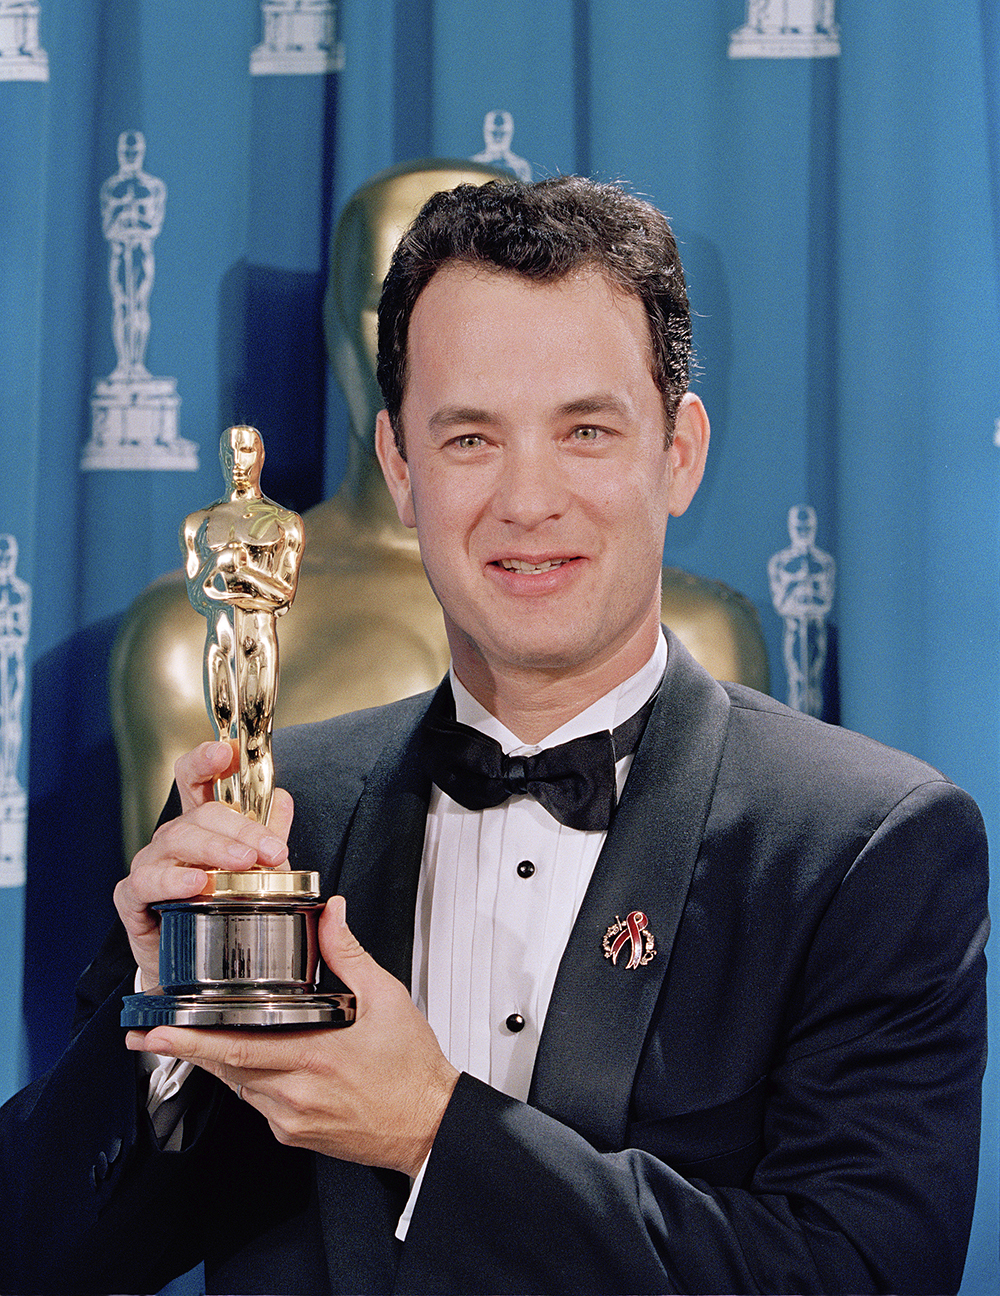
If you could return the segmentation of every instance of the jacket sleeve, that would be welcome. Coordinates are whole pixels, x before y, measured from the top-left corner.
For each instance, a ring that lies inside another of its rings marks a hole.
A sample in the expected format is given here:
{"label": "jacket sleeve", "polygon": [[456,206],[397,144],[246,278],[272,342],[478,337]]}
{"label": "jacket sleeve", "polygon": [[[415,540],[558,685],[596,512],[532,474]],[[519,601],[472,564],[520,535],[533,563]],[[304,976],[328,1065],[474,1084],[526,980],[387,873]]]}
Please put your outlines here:
{"label": "jacket sleeve", "polygon": [[[197,1069],[187,1081],[192,1093],[184,1151],[160,1152],[145,1109],[145,1079],[124,1043],[125,1032],[119,1024],[123,996],[133,992],[134,967],[96,1009],[87,1001],[107,985],[108,968],[101,958],[85,973],[80,996],[84,1021],[59,1064],[0,1108],[0,1192],[4,1207],[3,1241],[0,1245],[0,1293],[58,1293],[157,1292],[163,1285],[205,1259],[298,1211],[309,1177],[302,1172],[307,1154],[277,1145],[262,1118]],[[267,1183],[267,1194],[248,1193],[239,1185]],[[240,1210],[230,1208],[238,1196]]]}
{"label": "jacket sleeve", "polygon": [[670,1292],[955,1292],[961,1279],[974,1199],[985,1032],[986,851],[981,819],[967,796],[943,782],[915,790],[870,832],[812,933],[767,1084],[759,1160],[744,1186],[720,1186],[680,1174],[667,1163],[633,1147],[602,1153],[561,1122],[463,1075],[438,1133],[404,1247],[399,1291]]}
{"label": "jacket sleeve", "polygon": [[[150,1236],[141,1223],[141,1210],[135,1202],[125,1226],[118,1210],[107,1211],[140,1165],[156,1153],[146,1118],[134,1058],[126,1052],[120,1025],[121,994],[108,998],[76,1037],[56,1067],[9,1101],[0,1112],[0,1174],[6,1218],[4,1246],[0,1247],[0,1290],[7,1292],[61,1292],[126,1290],[115,1281],[117,1268],[134,1279],[146,1267],[153,1283],[158,1275],[155,1229]],[[139,1285],[129,1290],[156,1290],[155,1286]],[[145,1253],[142,1267],[131,1263]]]}

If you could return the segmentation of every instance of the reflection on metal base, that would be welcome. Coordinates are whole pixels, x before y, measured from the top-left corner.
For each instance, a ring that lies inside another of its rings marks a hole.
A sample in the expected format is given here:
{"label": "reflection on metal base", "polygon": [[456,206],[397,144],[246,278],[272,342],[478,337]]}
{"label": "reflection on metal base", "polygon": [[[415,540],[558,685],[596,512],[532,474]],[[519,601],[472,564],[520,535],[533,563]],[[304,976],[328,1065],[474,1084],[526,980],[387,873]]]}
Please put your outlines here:
{"label": "reflection on metal base", "polygon": [[150,1029],[156,1026],[239,1028],[252,1027],[298,1029],[310,1027],[339,1027],[349,1025],[355,1019],[355,1000],[352,994],[300,994],[278,995],[201,994],[181,995],[169,994],[158,988],[150,993],[126,996],[121,1017],[121,1026],[134,1029]]}
{"label": "reflection on metal base", "polygon": [[159,986],[151,992],[126,997],[121,1018],[123,1027],[147,1029],[160,1025],[196,1027],[267,1028],[343,1027],[355,1018],[355,999],[351,993],[318,993],[320,964],[318,923],[323,904],[319,898],[319,878],[316,872],[255,869],[234,872],[210,869],[206,890],[190,900],[167,901],[152,906],[160,914]]}

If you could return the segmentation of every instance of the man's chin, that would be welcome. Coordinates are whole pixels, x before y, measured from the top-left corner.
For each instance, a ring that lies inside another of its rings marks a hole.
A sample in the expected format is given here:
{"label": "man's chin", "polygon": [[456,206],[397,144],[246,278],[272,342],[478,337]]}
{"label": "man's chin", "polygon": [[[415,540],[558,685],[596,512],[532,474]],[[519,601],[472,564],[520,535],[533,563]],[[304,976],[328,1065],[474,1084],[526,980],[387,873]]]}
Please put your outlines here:
{"label": "man's chin", "polygon": [[599,664],[602,655],[589,643],[581,642],[579,636],[570,636],[561,631],[550,636],[529,638],[519,635],[503,642],[497,642],[485,647],[476,643],[474,650],[480,668],[485,667],[493,675],[534,673],[540,675],[554,674],[561,677],[586,670]]}
{"label": "man's chin", "polygon": [[546,676],[556,676],[564,680],[602,673],[620,657],[627,677],[647,659],[659,630],[659,599],[650,618],[625,622],[622,618],[576,616],[537,618],[526,616],[496,621],[465,631],[446,615],[445,620],[451,652],[459,678],[495,682],[530,675],[538,676],[540,685]]}

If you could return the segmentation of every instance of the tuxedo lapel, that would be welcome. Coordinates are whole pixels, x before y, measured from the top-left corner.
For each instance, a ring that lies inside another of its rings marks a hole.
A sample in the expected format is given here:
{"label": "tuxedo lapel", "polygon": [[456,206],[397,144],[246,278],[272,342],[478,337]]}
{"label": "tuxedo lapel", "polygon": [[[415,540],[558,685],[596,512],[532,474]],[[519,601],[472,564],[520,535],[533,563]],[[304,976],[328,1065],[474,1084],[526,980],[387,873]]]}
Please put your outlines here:
{"label": "tuxedo lapel", "polygon": [[[668,632],[669,661],[657,702],[635,756],[623,794],[559,968],[538,1049],[528,1102],[574,1127],[598,1147],[615,1150],[624,1146],[629,1100],[639,1059],[662,985],[697,857],[712,797],[728,721],[729,701],[725,691],[695,663],[677,639]],[[655,942],[654,958],[642,966],[627,967],[627,946],[615,963],[604,954],[603,941],[610,925],[634,911],[644,913]]]}
{"label": "tuxedo lapel", "polygon": [[[416,896],[430,788],[416,757],[414,736],[423,714],[423,708],[406,730],[387,743],[365,782],[347,836],[337,889],[346,898],[349,927],[376,962],[409,987],[410,982]],[[316,1180],[332,1291],[388,1291],[392,1288],[401,1247],[393,1235],[410,1187],[405,1175],[317,1156]]]}
{"label": "tuxedo lapel", "polygon": [[426,708],[421,709],[413,725],[386,746],[368,778],[348,834],[338,888],[348,901],[347,920],[350,928],[377,963],[410,987],[415,905],[431,784],[419,761],[415,736]]}

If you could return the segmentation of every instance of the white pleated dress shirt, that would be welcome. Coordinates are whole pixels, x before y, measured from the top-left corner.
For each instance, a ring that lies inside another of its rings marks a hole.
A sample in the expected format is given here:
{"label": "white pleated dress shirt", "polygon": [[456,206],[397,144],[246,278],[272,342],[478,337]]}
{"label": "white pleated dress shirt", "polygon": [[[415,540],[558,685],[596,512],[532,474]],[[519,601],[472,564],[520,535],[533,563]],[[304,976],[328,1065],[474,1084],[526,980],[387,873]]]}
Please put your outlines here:
{"label": "white pleated dress shirt", "polygon": [[[417,898],[411,996],[428,1021],[451,1065],[522,1101],[527,1097],[539,1040],[559,964],[607,833],[563,826],[529,795],[514,796],[499,806],[479,811],[467,810],[434,785],[430,802]],[[662,635],[651,658],[638,672],[537,744],[525,744],[483,708],[451,673],[457,720],[498,741],[507,755],[529,755],[591,733],[614,729],[642,708],[657,688],[666,665],[667,645]],[[615,763],[619,797],[632,761],[631,753]],[[422,1176],[421,1171],[396,1234],[403,1239]]]}

